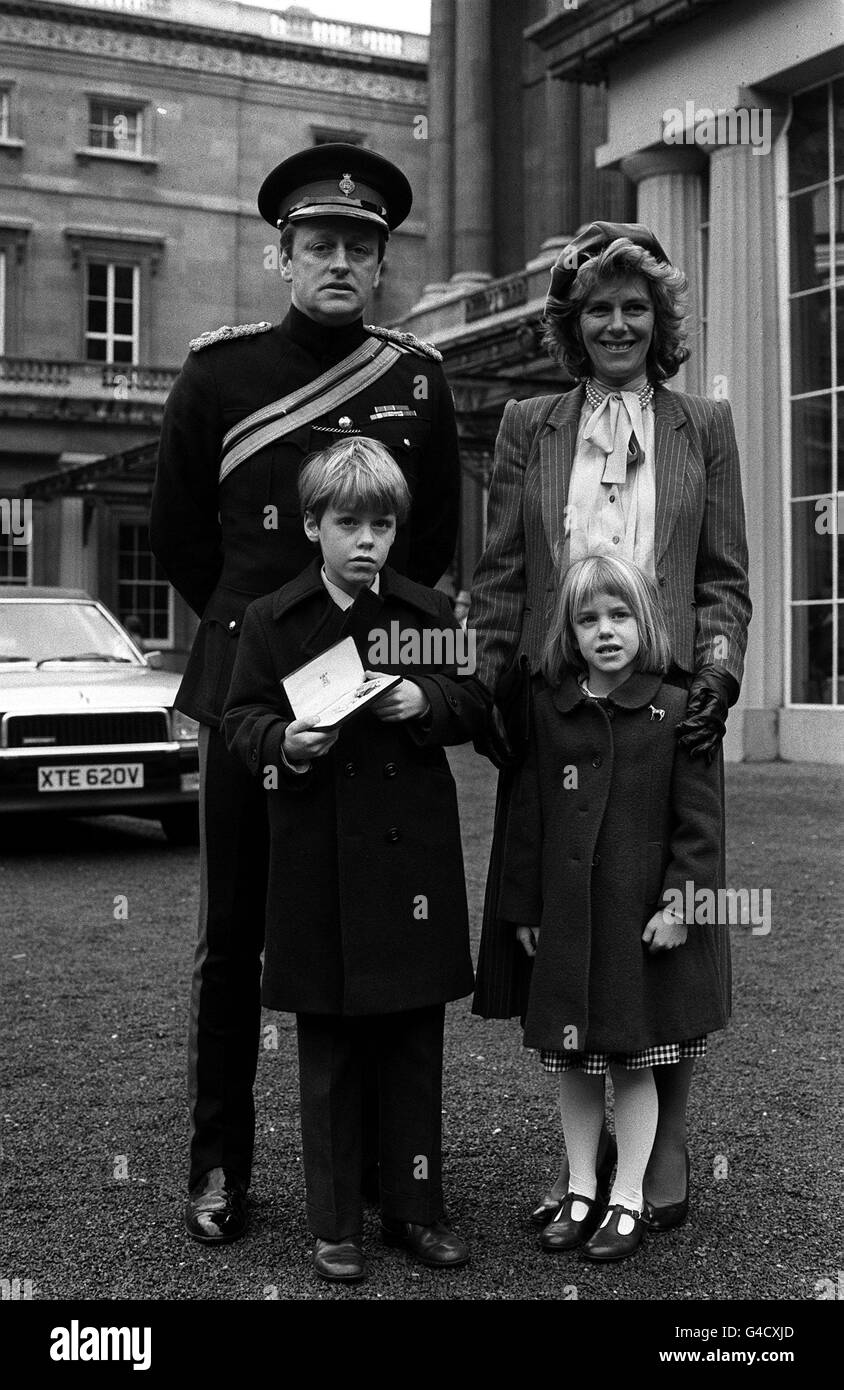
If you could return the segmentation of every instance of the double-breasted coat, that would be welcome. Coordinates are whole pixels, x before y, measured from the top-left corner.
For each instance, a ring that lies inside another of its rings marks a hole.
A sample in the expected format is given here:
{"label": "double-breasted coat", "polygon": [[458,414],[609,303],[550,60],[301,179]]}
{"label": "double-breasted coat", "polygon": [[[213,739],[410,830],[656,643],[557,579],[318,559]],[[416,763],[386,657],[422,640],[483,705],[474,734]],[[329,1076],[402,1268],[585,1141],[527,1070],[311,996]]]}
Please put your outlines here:
{"label": "double-breasted coat", "polygon": [[[278,788],[267,792],[271,838],[263,1001],[268,1008],[345,1016],[390,1013],[441,1003],[467,995],[473,984],[456,789],[442,745],[462,743],[480,732],[486,713],[484,694],[475,682],[457,679],[456,666],[442,663],[443,648],[432,642],[425,661],[424,633],[457,632],[449,603],[441,593],[421,587],[387,567],[381,571],[379,596],[366,589],[345,613],[331,600],[322,582],[318,559],[298,579],[251,605],[247,611],[222,727],[229,747],[259,779],[279,767]],[[418,682],[431,703],[430,720],[383,723],[367,709],[341,726],[337,743],[305,773],[284,771],[279,748],[292,713],[279,681],[328,645],[352,635],[366,668],[397,672]],[[370,659],[379,633],[400,634],[405,653],[412,654],[413,633],[421,634],[417,664]]]}
{"label": "double-breasted coat", "polygon": [[641,938],[646,923],[673,889],[686,901],[687,889],[717,891],[721,833],[720,779],[717,766],[693,759],[677,745],[676,728],[685,713],[687,693],[651,674],[634,673],[603,702],[587,698],[569,670],[557,687],[534,677],[534,725],[528,755],[516,775],[505,843],[500,911],[510,924],[510,950],[523,954],[512,923],[541,927],[527,1000],[523,1040],[528,1047],[625,1052],[699,1036],[726,1024],[715,926],[690,922],[684,946],[651,955]]}

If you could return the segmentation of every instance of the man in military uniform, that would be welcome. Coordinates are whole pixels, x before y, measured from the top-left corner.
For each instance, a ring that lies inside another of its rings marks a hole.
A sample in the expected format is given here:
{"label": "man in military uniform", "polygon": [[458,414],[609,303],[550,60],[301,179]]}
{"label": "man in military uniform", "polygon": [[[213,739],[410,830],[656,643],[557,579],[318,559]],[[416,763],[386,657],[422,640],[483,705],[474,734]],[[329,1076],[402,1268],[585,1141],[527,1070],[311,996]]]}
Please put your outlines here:
{"label": "man in military uniform", "polygon": [[244,1233],[254,1140],[254,1085],[260,1032],[260,957],[263,946],[268,839],[262,783],[228,753],[219,728],[244,610],[251,601],[294,578],[313,558],[298,511],[298,469],[305,456],[348,433],[374,437],[386,444],[404,472],[413,498],[412,515],[391,550],[391,565],[414,580],[433,586],[451,562],[458,524],[459,462],[453,403],[436,350],[408,335],[363,325],[363,308],[378,283],[386,240],[408,214],[413,194],[401,170],[373,152],[343,144],[329,144],[301,152],[278,165],[265,180],[257,201],[261,215],[281,232],[281,274],[291,287],[291,309],[282,322],[226,327],[196,339],[166,405],[150,522],[151,547],[172,584],[201,619],[177,701],[178,708],[200,721],[200,923],[190,1014],[189,1087],[192,1139],[186,1226],[191,1237],[209,1244],[229,1241]]}

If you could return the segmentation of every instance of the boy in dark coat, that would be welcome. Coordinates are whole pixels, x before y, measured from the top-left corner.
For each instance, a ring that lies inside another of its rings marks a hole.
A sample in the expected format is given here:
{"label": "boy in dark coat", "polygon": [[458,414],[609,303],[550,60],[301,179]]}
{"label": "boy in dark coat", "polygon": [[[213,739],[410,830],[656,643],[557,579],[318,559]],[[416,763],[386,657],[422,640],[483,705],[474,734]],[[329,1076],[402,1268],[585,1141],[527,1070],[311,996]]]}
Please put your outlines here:
{"label": "boy in dark coat", "polygon": [[[383,1236],[433,1267],[459,1266],[469,1259],[468,1247],[444,1222],[441,1174],[441,1089],[444,1004],[469,993],[473,983],[456,791],[442,745],[462,743],[478,734],[487,713],[482,687],[456,678],[466,641],[444,596],[383,568],[397,528],[408,514],[409,494],[402,472],[381,443],[357,437],[339,442],[304,465],[299,486],[306,534],[323,552],[296,580],[249,605],[222,724],[228,746],[267,787],[271,843],[262,1003],[297,1014],[304,1166],[315,1269],[323,1278],[352,1281],[365,1275],[361,1239],[361,1074],[365,1057],[375,1053],[381,1099],[381,1204]],[[336,729],[319,729],[314,719],[296,719],[280,682],[305,662],[351,635],[368,675],[387,670],[404,676],[399,684]]]}

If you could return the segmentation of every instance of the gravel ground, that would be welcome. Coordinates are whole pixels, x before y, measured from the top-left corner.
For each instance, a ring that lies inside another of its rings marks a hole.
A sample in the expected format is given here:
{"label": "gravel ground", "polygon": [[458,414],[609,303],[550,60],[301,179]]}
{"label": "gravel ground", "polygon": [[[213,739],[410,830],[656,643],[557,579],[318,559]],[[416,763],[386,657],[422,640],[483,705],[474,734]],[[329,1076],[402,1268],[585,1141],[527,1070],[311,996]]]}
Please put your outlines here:
{"label": "gravel ground", "polygon": [[[298,1133],[295,1033],[291,1017],[267,1013],[257,1083],[258,1130],[250,1238],[210,1252],[186,1240],[179,1225],[186,1146],[184,1083],[186,1009],[197,903],[195,851],[167,849],[153,824],[119,819],[3,827],[0,896],[12,908],[2,928],[3,1008],[14,1050],[4,1049],[3,1164],[4,1276],[31,1281],[33,1299],[550,1300],[564,1298],[644,1300],[755,1299],[813,1300],[817,1283],[839,1271],[841,1137],[834,988],[838,966],[841,774],[828,767],[775,764],[728,767],[729,881],[773,889],[773,929],[768,937],[734,927],[734,1016],[730,1030],[714,1037],[693,1089],[691,1106],[692,1214],[684,1229],[648,1241],[633,1261],[603,1268],[540,1253],[523,1216],[556,1164],[559,1140],[551,1093],[537,1063],[521,1049],[518,1025],[474,1019],[465,1000],[448,1012],[444,1136],[450,1215],[473,1245],[474,1262],[465,1270],[439,1276],[380,1246],[373,1217],[367,1219],[370,1278],[352,1290],[321,1285],[309,1271]],[[470,902],[477,934],[494,798],[494,773],[484,762],[462,748],[451,755],[460,789]],[[126,895],[129,919],[115,920],[117,895]]]}

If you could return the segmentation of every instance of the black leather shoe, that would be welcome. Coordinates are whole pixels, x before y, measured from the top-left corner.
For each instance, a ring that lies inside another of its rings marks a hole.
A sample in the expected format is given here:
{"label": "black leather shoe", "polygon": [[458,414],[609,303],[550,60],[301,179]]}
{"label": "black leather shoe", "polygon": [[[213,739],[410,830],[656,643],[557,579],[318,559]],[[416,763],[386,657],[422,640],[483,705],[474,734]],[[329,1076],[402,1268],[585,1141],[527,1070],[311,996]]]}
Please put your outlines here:
{"label": "black leather shoe", "polygon": [[[591,1200],[574,1193],[569,1193],[562,1201],[552,1222],[546,1226],[540,1236],[540,1246],[545,1252],[554,1253],[576,1248],[581,1245],[590,1237],[597,1227],[605,1208],[604,1202],[597,1197]],[[572,1207],[575,1201],[583,1203],[588,1207],[586,1216],[581,1220],[575,1221],[571,1215]]]}
{"label": "black leather shoe", "polygon": [[313,1266],[316,1273],[323,1279],[334,1282],[357,1282],[365,1278],[365,1266],[363,1250],[359,1238],[349,1236],[338,1242],[332,1242],[316,1236],[313,1253]]}
{"label": "black leather shoe", "polygon": [[689,1203],[690,1159],[687,1147],[685,1151],[686,1179],[685,1196],[681,1201],[657,1207],[645,1200],[642,1218],[648,1230],[654,1232],[663,1232],[681,1226],[687,1220]]}
{"label": "black leather shoe", "polygon": [[459,1267],[466,1264],[471,1257],[468,1245],[441,1220],[429,1225],[425,1225],[382,1218],[382,1238],[387,1245],[403,1248],[427,1266],[438,1269]]}
{"label": "black leather shoe", "polygon": [[186,1230],[193,1239],[203,1244],[222,1244],[236,1240],[246,1232],[247,1222],[246,1184],[230,1171],[218,1167],[208,1171],[191,1191],[185,1204],[184,1219]]}
{"label": "black leather shoe", "polygon": [[[608,1134],[603,1156],[597,1166],[597,1198],[606,1206],[608,1200],[612,1175],[617,1162],[617,1144],[614,1135]],[[540,1229],[546,1227],[560,1209],[564,1196],[557,1196],[550,1193],[545,1195],[530,1213],[528,1219],[531,1224]]]}
{"label": "black leather shoe", "polygon": [[[616,1203],[610,1210],[610,1220],[604,1225],[598,1228],[582,1248],[580,1253],[583,1258],[598,1262],[608,1262],[622,1260],[633,1254],[641,1242],[645,1229],[644,1223],[639,1213]],[[622,1235],[618,1230],[620,1218],[623,1213],[633,1218],[633,1227],[629,1233]]]}

